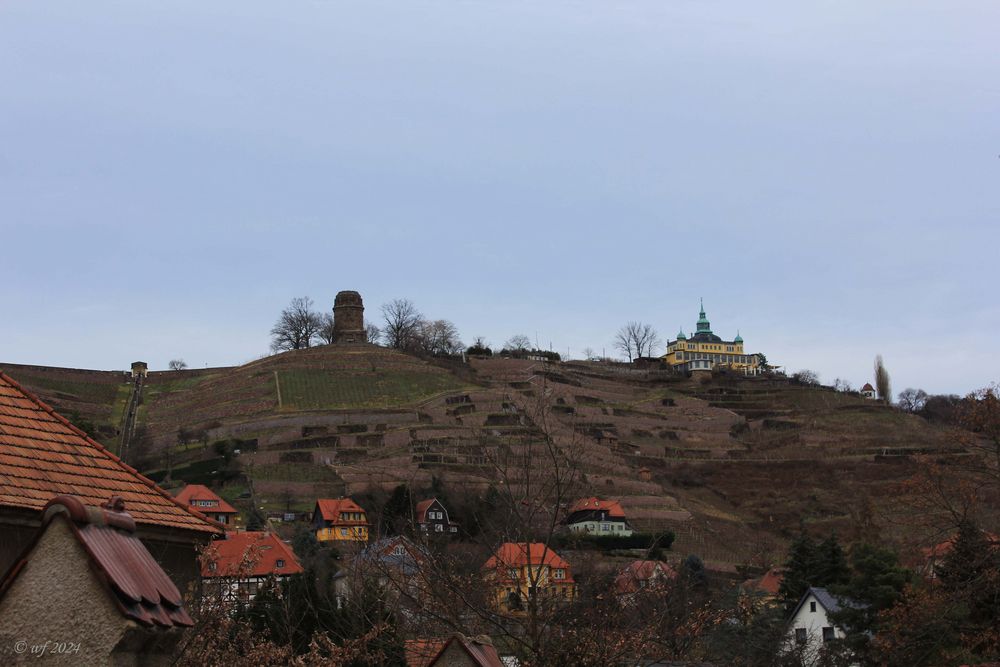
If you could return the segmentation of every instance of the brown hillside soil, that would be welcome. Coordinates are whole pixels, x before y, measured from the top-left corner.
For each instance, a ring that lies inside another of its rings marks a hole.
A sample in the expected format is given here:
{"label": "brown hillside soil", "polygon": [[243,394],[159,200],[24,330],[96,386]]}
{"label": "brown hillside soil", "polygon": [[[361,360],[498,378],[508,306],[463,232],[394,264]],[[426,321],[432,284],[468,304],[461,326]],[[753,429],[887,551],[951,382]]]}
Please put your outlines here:
{"label": "brown hillside soil", "polygon": [[[406,354],[373,346],[327,346],[277,355],[236,368],[194,373],[158,373],[150,377],[140,418],[160,449],[171,447],[175,463],[212,457],[211,447],[177,448],[178,429],[206,429],[207,442],[231,438],[256,441],[257,450],[242,452],[236,460],[253,483],[258,503],[268,509],[308,509],[318,495],[385,493],[401,483],[425,490],[436,477],[451,494],[478,493],[498,481],[496,452],[541,461],[546,437],[581,472],[585,493],[620,499],[637,529],[676,531],[675,553],[696,553],[719,566],[750,563],[766,566],[781,558],[788,540],[802,526],[824,535],[834,530],[849,542],[872,506],[884,538],[903,543],[906,529],[898,485],[915,473],[914,454],[927,453],[946,461],[964,456],[951,431],[857,397],[780,380],[721,378],[707,384],[625,366],[582,362],[558,363],[497,359],[473,359],[457,373]],[[541,463],[528,471],[505,470],[511,489],[532,482],[524,474],[545,474]],[[46,401],[66,391],[38,385]]]}

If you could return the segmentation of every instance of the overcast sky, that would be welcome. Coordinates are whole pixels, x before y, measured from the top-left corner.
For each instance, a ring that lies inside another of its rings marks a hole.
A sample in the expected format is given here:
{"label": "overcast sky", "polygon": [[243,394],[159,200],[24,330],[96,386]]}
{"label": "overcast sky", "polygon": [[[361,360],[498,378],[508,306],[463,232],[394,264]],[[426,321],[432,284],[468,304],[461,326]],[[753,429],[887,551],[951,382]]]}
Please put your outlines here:
{"label": "overcast sky", "polygon": [[142,358],[158,369],[177,356],[194,366],[239,364],[267,353],[272,322],[293,296],[309,295],[325,310],[339,289],[360,290],[374,321],[383,302],[408,297],[429,317],[454,320],[467,343],[480,334],[496,345],[519,332],[577,358],[585,347],[611,352],[614,333],[627,319],[650,322],[666,339],[693,328],[702,296],[715,332],[730,340],[740,330],[750,352],[764,351],[771,362],[861,384],[871,379],[872,358],[881,352],[898,391],[908,386],[960,394],[1000,379],[1000,306],[995,283],[1000,253],[1000,6],[996,0],[716,1],[454,0],[78,2],[9,0],[0,11],[0,361],[113,370]]}

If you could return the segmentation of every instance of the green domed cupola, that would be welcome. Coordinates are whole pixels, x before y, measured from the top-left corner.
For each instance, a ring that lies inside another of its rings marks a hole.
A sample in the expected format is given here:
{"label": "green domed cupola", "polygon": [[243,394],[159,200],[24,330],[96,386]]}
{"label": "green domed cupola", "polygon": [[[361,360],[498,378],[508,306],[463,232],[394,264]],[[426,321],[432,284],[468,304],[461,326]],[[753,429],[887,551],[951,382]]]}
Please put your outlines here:
{"label": "green domed cupola", "polygon": [[735,343],[743,343],[743,340],[739,332],[739,330],[734,340]]}
{"label": "green domed cupola", "polygon": [[678,334],[677,335],[677,339],[678,341],[682,340],[686,340],[687,338],[682,328],[681,328]]}
{"label": "green domed cupola", "polygon": [[712,332],[710,326],[709,320],[707,319],[703,304],[703,298],[701,301],[701,308],[699,318],[697,322],[697,327],[696,334],[704,333],[711,334]]}

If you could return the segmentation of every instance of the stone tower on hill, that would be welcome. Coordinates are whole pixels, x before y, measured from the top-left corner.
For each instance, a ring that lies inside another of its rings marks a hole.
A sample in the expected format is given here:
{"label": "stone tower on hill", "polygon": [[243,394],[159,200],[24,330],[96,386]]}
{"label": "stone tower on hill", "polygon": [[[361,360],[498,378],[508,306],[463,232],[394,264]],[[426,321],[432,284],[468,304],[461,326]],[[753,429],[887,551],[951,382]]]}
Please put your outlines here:
{"label": "stone tower on hill", "polygon": [[333,343],[367,343],[367,337],[364,325],[364,308],[361,295],[355,291],[341,291],[336,295],[333,309],[334,313],[334,328]]}

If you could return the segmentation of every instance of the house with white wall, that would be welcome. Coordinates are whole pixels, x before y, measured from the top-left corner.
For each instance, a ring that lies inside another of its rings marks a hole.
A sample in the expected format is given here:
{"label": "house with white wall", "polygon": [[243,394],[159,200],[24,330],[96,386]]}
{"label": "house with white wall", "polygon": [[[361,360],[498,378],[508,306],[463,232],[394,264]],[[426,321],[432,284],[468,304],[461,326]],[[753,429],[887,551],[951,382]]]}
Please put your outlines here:
{"label": "house with white wall", "polygon": [[818,664],[826,646],[830,642],[846,638],[846,632],[841,626],[837,625],[831,617],[845,608],[857,606],[856,602],[834,596],[824,588],[809,588],[802,598],[793,612],[788,623],[785,640],[785,650],[789,653],[795,653],[801,657],[802,664],[808,667]]}

